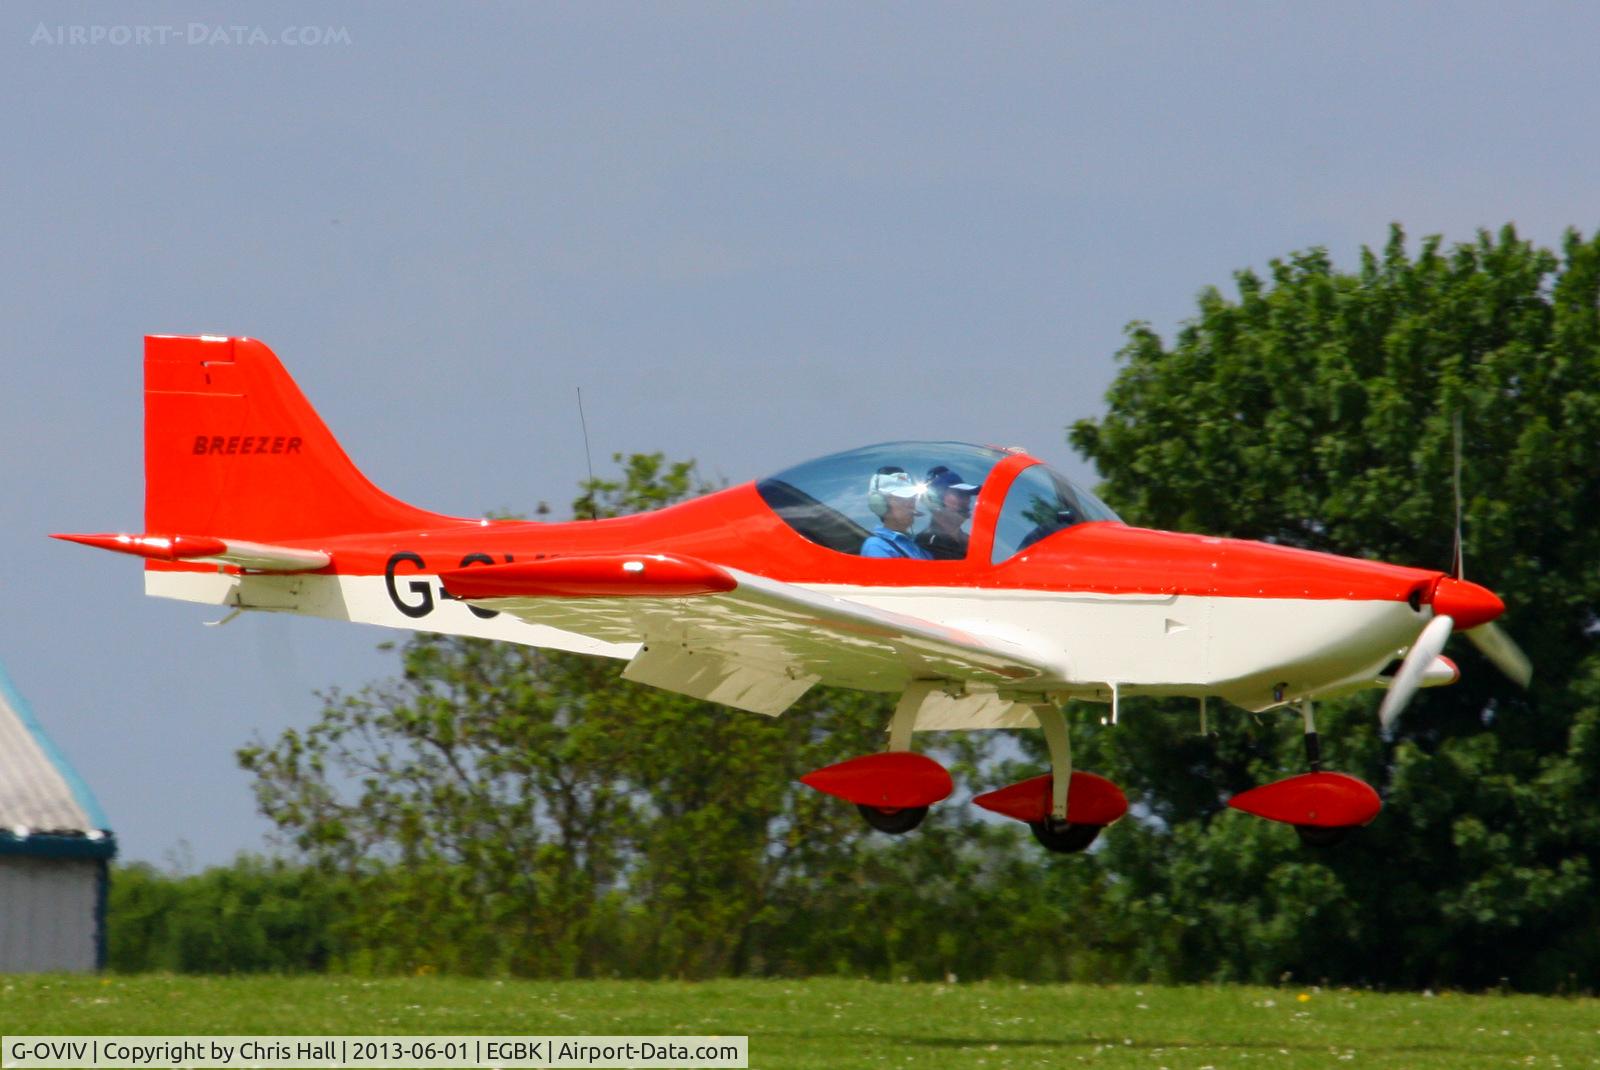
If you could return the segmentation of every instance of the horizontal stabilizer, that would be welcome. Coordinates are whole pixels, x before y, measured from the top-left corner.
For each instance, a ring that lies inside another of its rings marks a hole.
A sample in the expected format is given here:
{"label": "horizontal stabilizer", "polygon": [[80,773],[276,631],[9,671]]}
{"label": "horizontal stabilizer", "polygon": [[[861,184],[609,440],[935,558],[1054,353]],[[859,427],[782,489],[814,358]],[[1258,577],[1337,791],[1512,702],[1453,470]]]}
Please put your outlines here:
{"label": "horizontal stabilizer", "polygon": [[271,572],[315,571],[331,564],[331,555],[323,551],[204,536],[176,535],[90,534],[58,533],[51,537],[85,545],[160,561],[225,564],[252,571]]}

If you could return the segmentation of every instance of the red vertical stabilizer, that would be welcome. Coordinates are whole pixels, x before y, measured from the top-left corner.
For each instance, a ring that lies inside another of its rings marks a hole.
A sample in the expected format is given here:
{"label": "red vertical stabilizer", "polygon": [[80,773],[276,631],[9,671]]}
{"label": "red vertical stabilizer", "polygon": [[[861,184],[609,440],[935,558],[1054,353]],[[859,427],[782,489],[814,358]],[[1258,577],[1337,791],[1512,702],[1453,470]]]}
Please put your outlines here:
{"label": "red vertical stabilizer", "polygon": [[147,336],[145,342],[145,410],[146,532],[184,532],[267,541],[290,540],[340,534],[430,528],[470,522],[417,509],[382,492],[359,472],[267,345],[253,339],[200,336]]}

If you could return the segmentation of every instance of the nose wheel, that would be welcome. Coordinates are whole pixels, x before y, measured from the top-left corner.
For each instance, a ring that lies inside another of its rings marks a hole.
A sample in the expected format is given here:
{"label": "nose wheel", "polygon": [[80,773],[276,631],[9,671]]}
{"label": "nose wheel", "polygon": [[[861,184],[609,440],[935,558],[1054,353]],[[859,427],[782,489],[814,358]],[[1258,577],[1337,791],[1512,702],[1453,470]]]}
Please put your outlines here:
{"label": "nose wheel", "polygon": [[1251,789],[1229,800],[1229,807],[1273,821],[1293,825],[1302,845],[1324,850],[1342,843],[1353,829],[1368,825],[1381,810],[1381,800],[1373,788],[1357,778],[1344,774],[1323,770],[1320,745],[1310,700],[1302,700],[1306,757],[1311,771]]}
{"label": "nose wheel", "polygon": [[[1347,839],[1351,830],[1351,826],[1323,826],[1308,824],[1299,824],[1294,826],[1301,843],[1309,847],[1324,849],[1339,845]],[[1301,702],[1304,727],[1304,745],[1309,770],[1313,773],[1323,772],[1319,735],[1316,729],[1312,701],[1307,699]]]}

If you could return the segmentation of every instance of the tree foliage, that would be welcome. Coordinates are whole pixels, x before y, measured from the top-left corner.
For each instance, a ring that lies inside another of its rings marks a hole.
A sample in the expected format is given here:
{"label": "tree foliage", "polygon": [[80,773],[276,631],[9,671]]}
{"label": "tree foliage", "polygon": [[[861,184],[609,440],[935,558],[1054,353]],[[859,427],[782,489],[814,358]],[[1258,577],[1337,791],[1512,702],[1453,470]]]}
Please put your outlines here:
{"label": "tree foliage", "polygon": [[108,898],[107,965],[118,972],[164,971],[182,973],[279,973],[326,969],[341,957],[329,920],[348,910],[343,886],[301,866],[243,854],[227,867],[215,867],[195,875],[165,874],[144,863],[116,866]]}
{"label": "tree foliage", "polygon": [[1387,747],[1375,736],[1370,695],[1324,706],[1320,719],[1336,765],[1382,785],[1388,810],[1356,843],[1321,857],[1294,848],[1288,831],[1257,825],[1194,796],[1202,772],[1231,789],[1301,769],[1297,731],[1232,718],[1213,749],[1199,746],[1168,718],[1100,746],[1106,772],[1131,780],[1163,825],[1128,829],[1107,847],[1124,911],[1168,933],[1146,947],[1151,969],[1175,976],[1275,977],[1280,972],[1407,985],[1515,983],[1543,989],[1600,983],[1600,792],[1596,742],[1600,573],[1600,240],[1569,232],[1559,253],[1535,247],[1509,227],[1450,249],[1429,237],[1412,256],[1397,225],[1383,251],[1363,250],[1359,271],[1339,272],[1321,249],[1273,262],[1269,279],[1241,271],[1234,299],[1205,289],[1196,315],[1169,346],[1146,324],[1132,326],[1104,418],[1075,424],[1070,440],[1105,476],[1102,492],[1130,521],[1449,569],[1453,534],[1453,421],[1461,420],[1466,575],[1501,593],[1510,608],[1502,622],[1530,652],[1537,670],[1532,690],[1519,693],[1464,641],[1451,647],[1464,672],[1456,687],[1421,692],[1402,719],[1400,743]]}

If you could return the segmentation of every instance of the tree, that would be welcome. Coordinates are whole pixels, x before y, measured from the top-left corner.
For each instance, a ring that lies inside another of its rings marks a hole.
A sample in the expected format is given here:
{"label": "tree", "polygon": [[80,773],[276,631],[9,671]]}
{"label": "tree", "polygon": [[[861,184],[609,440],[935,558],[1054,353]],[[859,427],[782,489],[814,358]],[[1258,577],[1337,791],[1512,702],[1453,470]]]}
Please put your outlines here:
{"label": "tree", "polygon": [[329,919],[346,908],[343,887],[301,867],[242,854],[229,865],[212,867],[199,874],[162,873],[144,862],[115,867],[107,904],[108,966],[115,971],[129,973],[156,971],[195,973],[295,972],[326,969],[340,957],[341,950],[330,934]]}
{"label": "tree", "polygon": [[1559,253],[1534,247],[1509,227],[1448,250],[1433,236],[1412,257],[1397,225],[1382,252],[1363,250],[1358,272],[1339,272],[1320,248],[1272,262],[1269,278],[1238,272],[1236,299],[1209,288],[1170,348],[1147,324],[1132,325],[1104,418],[1076,423],[1069,438],[1106,478],[1100,491],[1129,521],[1448,569],[1453,535],[1453,420],[1461,420],[1466,575],[1500,592],[1510,607],[1503,621],[1536,663],[1533,689],[1519,693],[1466,643],[1451,647],[1464,672],[1459,685],[1420,693],[1402,719],[1397,745],[1377,738],[1369,695],[1319,708],[1332,763],[1380,784],[1390,808],[1357,842],[1323,856],[1304,855],[1286,830],[1253,828],[1201,785],[1207,773],[1229,791],[1302,768],[1297,734],[1242,717],[1225,720],[1215,748],[1201,747],[1167,718],[1087,742],[1105,769],[1126,777],[1159,823],[1129,826],[1107,846],[1123,916],[1137,929],[1125,937],[1151,970],[1173,976],[1324,976],[1407,985],[1512,983],[1541,989],[1600,985],[1600,753],[1600,619],[1600,238],[1568,232]]}

